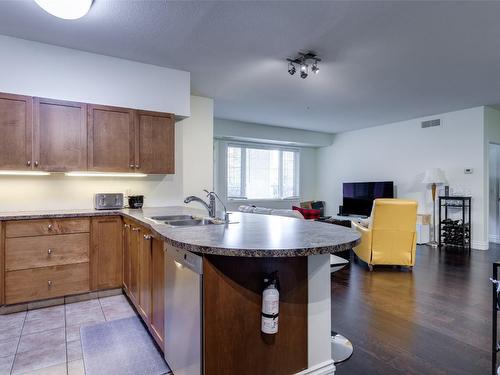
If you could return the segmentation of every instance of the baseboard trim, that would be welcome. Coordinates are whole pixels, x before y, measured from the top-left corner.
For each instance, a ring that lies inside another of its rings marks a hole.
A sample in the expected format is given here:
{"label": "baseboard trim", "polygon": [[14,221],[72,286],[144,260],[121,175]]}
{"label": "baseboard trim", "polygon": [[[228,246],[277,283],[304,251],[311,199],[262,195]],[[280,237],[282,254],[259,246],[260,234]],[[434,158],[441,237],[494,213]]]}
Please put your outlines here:
{"label": "baseboard trim", "polygon": [[479,241],[472,241],[471,244],[472,249],[479,250],[488,250],[489,248],[489,242]]}
{"label": "baseboard trim", "polygon": [[330,375],[335,373],[335,366],[333,361],[332,359],[327,361],[326,361],[316,365],[308,368],[300,372],[295,374],[296,375]]}
{"label": "baseboard trim", "polygon": [[490,235],[489,237],[489,241],[493,243],[500,243],[500,235]]}

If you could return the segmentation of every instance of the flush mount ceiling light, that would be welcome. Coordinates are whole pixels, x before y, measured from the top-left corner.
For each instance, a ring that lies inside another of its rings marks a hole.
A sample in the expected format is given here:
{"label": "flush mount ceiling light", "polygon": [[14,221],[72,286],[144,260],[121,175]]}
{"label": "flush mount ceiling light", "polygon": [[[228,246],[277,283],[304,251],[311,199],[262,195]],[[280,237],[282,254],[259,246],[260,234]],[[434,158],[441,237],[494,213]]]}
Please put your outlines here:
{"label": "flush mount ceiling light", "polygon": [[305,53],[301,52],[298,52],[298,56],[295,58],[287,58],[288,64],[288,71],[290,75],[293,75],[296,71],[295,65],[300,66],[300,77],[303,79],[307,78],[309,74],[309,66],[308,62],[313,61],[311,69],[313,73],[318,74],[319,72],[318,62],[322,60],[313,52],[309,52]]}
{"label": "flush mount ceiling light", "polygon": [[73,171],[71,172],[66,172],[65,174],[66,176],[79,177],[131,177],[133,178],[146,177],[149,175],[142,173],[127,173],[105,172],[97,172]]}
{"label": "flush mount ceiling light", "polygon": [[94,0],[34,0],[41,8],[50,14],[59,18],[70,20],[78,19],[86,15],[90,9],[90,8]]}

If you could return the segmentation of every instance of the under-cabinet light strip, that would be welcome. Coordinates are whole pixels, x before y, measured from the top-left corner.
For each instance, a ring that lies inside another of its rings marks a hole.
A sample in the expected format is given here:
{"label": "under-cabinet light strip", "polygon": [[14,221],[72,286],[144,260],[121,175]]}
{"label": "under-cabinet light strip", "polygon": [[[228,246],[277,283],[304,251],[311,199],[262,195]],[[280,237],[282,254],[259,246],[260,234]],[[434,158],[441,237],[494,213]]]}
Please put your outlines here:
{"label": "under-cabinet light strip", "polygon": [[66,172],[65,174],[66,176],[79,177],[130,177],[135,178],[142,177],[146,177],[149,175],[142,173],[129,173],[97,172],[82,172],[75,171],[71,172]]}
{"label": "under-cabinet light strip", "polygon": [[46,176],[51,174],[49,172],[39,171],[26,171],[6,170],[0,170],[0,175],[13,176]]}

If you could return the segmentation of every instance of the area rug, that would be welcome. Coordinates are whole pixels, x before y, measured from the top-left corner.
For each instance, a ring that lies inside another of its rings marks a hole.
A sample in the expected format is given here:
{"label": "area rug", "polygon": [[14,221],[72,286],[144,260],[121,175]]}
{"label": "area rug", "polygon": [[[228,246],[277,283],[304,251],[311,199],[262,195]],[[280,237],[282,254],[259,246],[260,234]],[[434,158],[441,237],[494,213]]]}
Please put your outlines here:
{"label": "area rug", "polygon": [[90,326],[81,327],[81,338],[84,363],[86,375],[161,375],[171,373],[161,354],[143,325],[137,317],[129,318],[111,321]]}

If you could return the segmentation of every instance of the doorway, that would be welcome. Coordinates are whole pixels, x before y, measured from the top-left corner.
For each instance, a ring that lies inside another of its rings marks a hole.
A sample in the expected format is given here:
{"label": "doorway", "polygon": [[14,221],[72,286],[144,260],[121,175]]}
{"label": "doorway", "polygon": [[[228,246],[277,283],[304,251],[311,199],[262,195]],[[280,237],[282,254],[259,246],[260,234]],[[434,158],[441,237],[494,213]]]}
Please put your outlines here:
{"label": "doorway", "polygon": [[489,242],[500,243],[500,190],[499,186],[500,176],[500,144],[489,143],[489,190]]}

